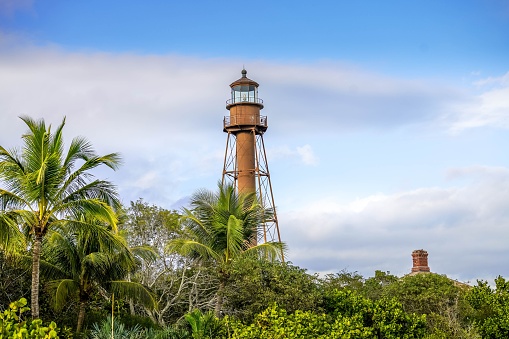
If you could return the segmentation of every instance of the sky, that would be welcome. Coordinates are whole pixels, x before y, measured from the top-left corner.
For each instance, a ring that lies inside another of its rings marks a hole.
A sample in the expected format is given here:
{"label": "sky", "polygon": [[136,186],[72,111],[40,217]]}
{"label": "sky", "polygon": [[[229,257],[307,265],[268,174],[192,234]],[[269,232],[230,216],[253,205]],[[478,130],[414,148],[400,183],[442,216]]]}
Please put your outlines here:
{"label": "sky", "polygon": [[198,188],[214,190],[221,176],[226,140],[221,126],[231,83],[240,77],[243,66],[258,84],[269,126],[264,137],[282,240],[290,247],[286,259],[314,274],[356,271],[368,278],[377,269],[401,276],[411,271],[411,251],[418,249],[428,250],[430,270],[465,282],[509,276],[509,133],[509,2],[504,0],[398,1],[261,1],[248,3],[225,1],[122,1],[0,0],[0,145],[8,148],[19,147],[25,127],[19,116],[26,115],[57,125],[66,116],[65,140],[84,135],[100,154],[121,152],[124,165],[117,171],[101,170],[95,175],[114,181],[125,204],[138,199],[169,209],[179,209]]}

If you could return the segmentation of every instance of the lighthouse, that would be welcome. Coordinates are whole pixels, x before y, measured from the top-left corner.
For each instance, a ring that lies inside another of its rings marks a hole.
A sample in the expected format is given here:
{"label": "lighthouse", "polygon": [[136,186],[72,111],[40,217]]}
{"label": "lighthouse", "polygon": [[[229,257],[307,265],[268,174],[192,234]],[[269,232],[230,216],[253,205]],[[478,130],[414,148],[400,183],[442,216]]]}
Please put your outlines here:
{"label": "lighthouse", "polygon": [[229,183],[233,184],[239,194],[255,192],[259,202],[265,209],[270,209],[273,213],[264,219],[261,229],[257,236],[258,242],[281,242],[277,216],[272,189],[263,136],[268,127],[268,118],[259,113],[264,107],[263,100],[259,98],[258,93],[259,84],[247,77],[247,72],[244,68],[241,72],[241,78],[230,84],[231,96],[226,102],[226,109],[229,110],[229,115],[225,116],[223,122],[223,130],[227,135],[226,146],[222,178],[222,184]]}

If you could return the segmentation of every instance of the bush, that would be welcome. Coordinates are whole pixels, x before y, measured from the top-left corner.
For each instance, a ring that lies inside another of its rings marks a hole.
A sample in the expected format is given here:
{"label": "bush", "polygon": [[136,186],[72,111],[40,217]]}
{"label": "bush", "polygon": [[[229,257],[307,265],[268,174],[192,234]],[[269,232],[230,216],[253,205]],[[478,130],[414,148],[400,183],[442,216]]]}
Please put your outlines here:
{"label": "bush", "polygon": [[137,325],[131,328],[126,327],[122,322],[116,321],[113,324],[113,331],[112,328],[112,320],[111,316],[109,316],[100,323],[94,323],[91,330],[90,335],[90,339],[112,339],[112,333],[114,338],[131,339],[139,339],[144,338],[143,333],[141,326]]}
{"label": "bush", "polygon": [[31,309],[26,306],[28,301],[24,298],[22,298],[17,301],[13,302],[9,305],[9,309],[5,310],[0,316],[0,338],[19,338],[36,339],[59,338],[58,334],[59,330],[55,322],[51,322],[48,326],[43,326],[42,320],[36,319],[31,321],[23,320],[23,314]]}
{"label": "bush", "polygon": [[233,263],[225,295],[223,310],[226,315],[232,316],[245,322],[251,322],[257,314],[261,312],[274,303],[276,303],[290,313],[297,311],[318,311],[321,300],[317,276],[308,274],[306,270],[293,265],[289,262],[285,263],[273,262],[251,258],[244,258]]}
{"label": "bush", "polygon": [[[155,339],[192,339],[191,333],[185,329],[170,327],[162,329],[148,328],[143,328],[138,324],[130,328],[120,321],[114,321],[113,328],[113,338],[118,339],[144,339],[148,338]],[[111,315],[109,316],[100,323],[94,323],[90,332],[89,338],[94,339],[112,339]]]}
{"label": "bush", "polygon": [[256,316],[253,322],[247,325],[237,320],[226,317],[222,320],[227,333],[223,338],[244,339],[286,339],[295,338],[340,339],[347,338],[370,339],[374,338],[393,339],[415,339],[422,338],[426,335],[425,326],[425,316],[418,316],[414,314],[409,314],[403,311],[401,305],[393,299],[381,299],[375,302],[349,290],[334,290],[326,297],[328,313],[316,313],[312,311],[297,311],[290,313],[275,304]]}
{"label": "bush", "polygon": [[159,327],[148,317],[140,315],[133,315],[129,313],[124,313],[120,315],[116,318],[116,319],[121,322],[127,327],[133,327],[137,325],[141,326],[143,328],[153,328],[155,329]]}

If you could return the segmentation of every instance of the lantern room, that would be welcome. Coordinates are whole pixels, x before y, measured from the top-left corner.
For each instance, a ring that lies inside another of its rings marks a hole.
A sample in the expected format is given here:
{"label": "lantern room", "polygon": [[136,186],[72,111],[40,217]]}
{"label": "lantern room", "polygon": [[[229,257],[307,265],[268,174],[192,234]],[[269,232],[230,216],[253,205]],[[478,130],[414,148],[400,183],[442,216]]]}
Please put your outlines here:
{"label": "lantern room", "polygon": [[241,73],[242,77],[230,85],[231,89],[231,98],[227,102],[227,110],[231,105],[242,104],[255,104],[263,108],[263,100],[258,98],[258,88],[259,84],[251,79],[247,78],[247,72],[244,68]]}

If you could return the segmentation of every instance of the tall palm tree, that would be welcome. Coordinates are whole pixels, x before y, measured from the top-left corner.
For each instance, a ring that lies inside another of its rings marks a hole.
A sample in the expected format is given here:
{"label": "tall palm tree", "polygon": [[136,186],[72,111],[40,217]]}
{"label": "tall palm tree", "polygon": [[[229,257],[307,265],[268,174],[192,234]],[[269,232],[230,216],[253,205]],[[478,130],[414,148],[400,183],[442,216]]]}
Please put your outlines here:
{"label": "tall palm tree", "polygon": [[243,194],[237,194],[233,185],[219,185],[217,194],[203,189],[192,196],[191,201],[191,210],[184,209],[183,219],[185,223],[183,236],[170,240],[168,244],[169,250],[194,259],[201,263],[212,264],[218,271],[219,285],[216,297],[215,313],[218,317],[222,307],[224,290],[229,276],[229,272],[232,262],[244,256],[255,255],[270,259],[280,259],[285,247],[284,243],[274,242],[269,242],[257,244],[255,240],[264,217],[270,216],[271,211],[265,209],[257,202],[255,193]]}
{"label": "tall palm tree", "polygon": [[21,149],[8,150],[0,145],[0,185],[0,221],[0,228],[6,229],[15,224],[27,237],[32,254],[31,312],[34,319],[39,317],[39,288],[40,260],[42,240],[52,227],[65,224],[72,229],[86,228],[90,226],[79,218],[84,214],[88,214],[111,225],[115,228],[117,221],[115,210],[120,204],[115,187],[108,181],[95,179],[90,171],[99,166],[104,165],[115,170],[121,161],[117,152],[102,156],[97,156],[90,143],[83,137],[74,138],[65,154],[62,133],[66,118],[54,131],[42,120],[36,121],[26,116],[21,118],[29,129],[22,137],[23,143]]}
{"label": "tall palm tree", "polygon": [[53,293],[54,305],[57,310],[61,310],[67,301],[72,298],[76,298],[80,301],[76,333],[80,332],[84,323],[86,308],[89,302],[98,291],[109,291],[119,297],[129,297],[151,308],[155,307],[155,301],[150,291],[139,283],[124,280],[128,273],[136,268],[138,260],[142,259],[155,260],[155,252],[152,248],[140,246],[135,248],[129,248],[124,238],[112,232],[102,225],[94,224],[97,227],[71,232],[65,229],[54,231],[47,237],[43,251],[43,257],[48,259],[41,262],[41,272],[48,277],[59,278],[48,282]]}

